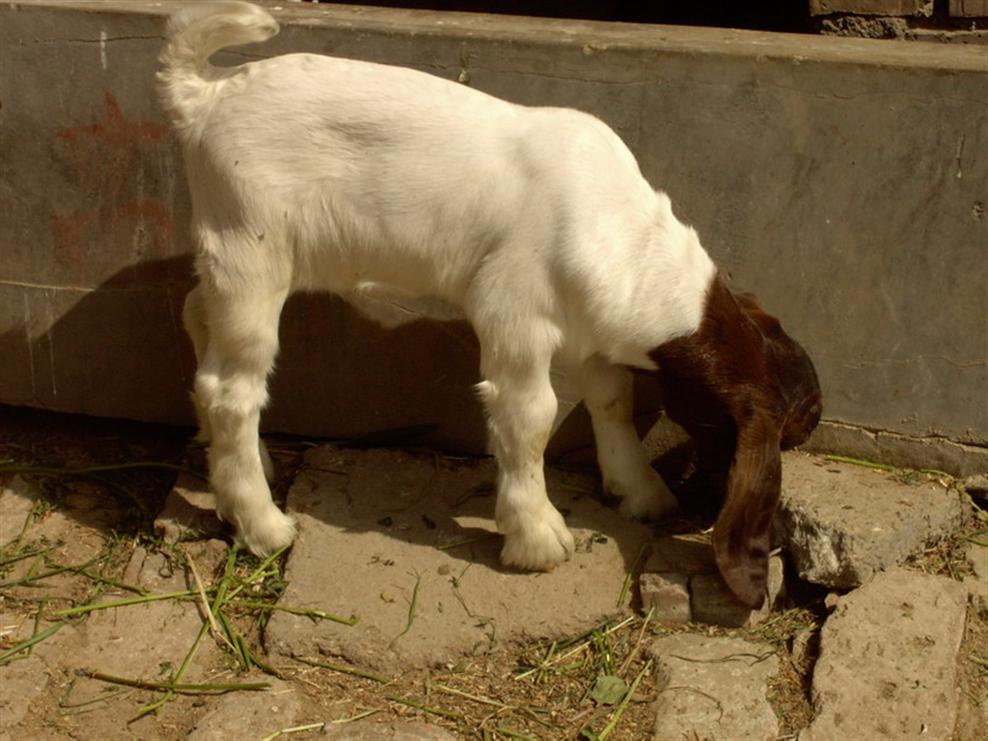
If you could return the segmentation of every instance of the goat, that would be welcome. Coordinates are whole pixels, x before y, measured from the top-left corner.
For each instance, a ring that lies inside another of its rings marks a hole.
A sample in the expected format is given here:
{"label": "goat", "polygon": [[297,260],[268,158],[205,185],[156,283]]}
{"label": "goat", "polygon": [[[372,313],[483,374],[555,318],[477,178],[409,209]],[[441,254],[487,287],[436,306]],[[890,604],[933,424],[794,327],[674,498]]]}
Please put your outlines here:
{"label": "goat", "polygon": [[747,605],[761,605],[765,588],[769,526],[780,491],[780,447],[804,441],[819,420],[821,405],[818,381],[806,353],[752,299],[732,295],[693,230],[675,218],[668,195],[649,186],[629,149],[603,121],[572,109],[518,106],[453,82],[410,69],[310,54],[291,54],[225,68],[209,65],[211,54],[227,46],[263,41],[278,33],[278,24],[264,9],[240,1],[190,6],[171,17],[157,75],[160,98],[182,145],[192,201],[198,283],[186,300],[183,319],[199,362],[192,394],[208,456],[218,515],[235,526],[238,539],[257,555],[267,554],[293,541],[294,522],[273,504],[265,477],[270,465],[257,429],[278,345],[279,313],[293,291],[331,291],[361,307],[387,296],[436,299],[467,317],[480,341],[482,382],[477,385],[498,466],[496,523],[503,536],[502,563],[525,570],[549,570],[570,557],[575,543],[562,517],[547,497],[542,460],[557,408],[549,367],[555,362],[572,376],[591,415],[604,489],[622,499],[621,511],[631,517],[660,517],[676,508],[676,500],[648,460],[631,422],[631,369],[661,372],[669,414],[698,438],[717,430],[716,442],[730,450],[725,503],[715,525],[714,548],[719,568],[731,590]]}

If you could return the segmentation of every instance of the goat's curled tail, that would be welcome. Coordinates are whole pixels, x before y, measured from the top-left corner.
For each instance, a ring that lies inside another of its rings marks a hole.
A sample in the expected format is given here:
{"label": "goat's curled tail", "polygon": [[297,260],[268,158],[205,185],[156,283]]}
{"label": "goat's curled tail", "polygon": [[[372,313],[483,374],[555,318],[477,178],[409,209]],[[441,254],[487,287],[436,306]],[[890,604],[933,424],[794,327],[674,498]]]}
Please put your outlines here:
{"label": "goat's curled tail", "polygon": [[181,130],[214,82],[210,73],[209,58],[216,52],[229,46],[265,41],[278,33],[279,25],[264,8],[236,0],[189,5],[170,17],[165,32],[166,42],[159,57],[158,92],[162,106],[171,116],[176,126]]}

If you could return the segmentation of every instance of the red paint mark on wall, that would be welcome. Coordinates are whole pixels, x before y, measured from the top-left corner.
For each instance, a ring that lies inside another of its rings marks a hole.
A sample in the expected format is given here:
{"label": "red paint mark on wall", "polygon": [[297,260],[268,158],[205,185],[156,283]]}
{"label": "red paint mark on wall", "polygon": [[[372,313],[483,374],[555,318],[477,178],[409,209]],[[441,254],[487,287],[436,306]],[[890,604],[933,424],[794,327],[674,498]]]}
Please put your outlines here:
{"label": "red paint mark on wall", "polygon": [[68,160],[80,190],[80,199],[90,206],[68,214],[53,214],[52,231],[61,254],[73,262],[80,261],[87,236],[112,228],[130,224],[133,228],[132,236],[140,237],[143,230],[154,255],[164,255],[173,231],[173,220],[169,207],[159,199],[143,197],[133,175],[139,171],[142,150],[146,145],[166,140],[169,128],[156,122],[127,120],[114,94],[107,92],[104,96],[103,114],[101,119],[91,125],[68,128],[58,133],[57,138],[66,143]]}

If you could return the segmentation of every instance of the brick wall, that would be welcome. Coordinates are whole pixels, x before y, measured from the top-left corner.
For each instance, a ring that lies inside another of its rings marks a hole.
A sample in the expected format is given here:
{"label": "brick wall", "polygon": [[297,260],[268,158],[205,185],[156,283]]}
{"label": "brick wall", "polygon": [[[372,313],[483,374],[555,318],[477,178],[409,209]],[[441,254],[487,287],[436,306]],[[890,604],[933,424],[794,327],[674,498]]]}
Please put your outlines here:
{"label": "brick wall", "polygon": [[829,35],[851,36],[958,43],[988,44],[988,0],[808,0],[810,16],[817,31]]}

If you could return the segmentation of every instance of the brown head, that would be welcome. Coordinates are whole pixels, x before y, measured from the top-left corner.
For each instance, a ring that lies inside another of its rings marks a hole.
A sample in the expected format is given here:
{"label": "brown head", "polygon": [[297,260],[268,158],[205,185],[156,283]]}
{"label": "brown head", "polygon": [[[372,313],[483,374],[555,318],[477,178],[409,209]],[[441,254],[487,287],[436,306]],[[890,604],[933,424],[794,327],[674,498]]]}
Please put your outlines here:
{"label": "brown head", "polygon": [[784,332],[778,320],[765,312],[750,294],[733,295],[716,275],[707,294],[703,319],[696,333],[658,346],[650,355],[658,363],[667,415],[691,435],[707,461],[727,469],[725,500],[714,527],[713,544],[718,568],[729,587],[741,601],[755,609],[761,605],[766,591],[770,528],[781,489],[781,451],[804,442],[819,422],[823,402],[815,369],[804,349]]}

